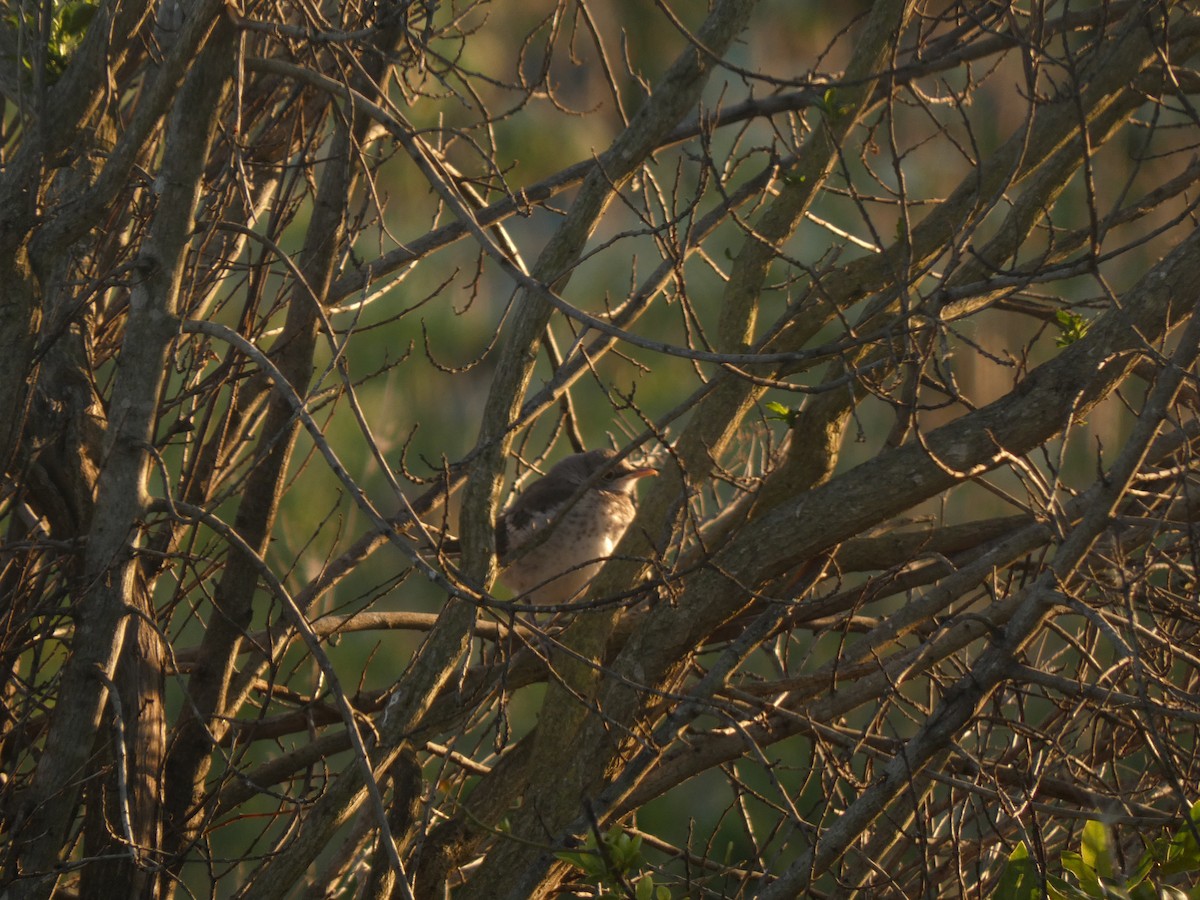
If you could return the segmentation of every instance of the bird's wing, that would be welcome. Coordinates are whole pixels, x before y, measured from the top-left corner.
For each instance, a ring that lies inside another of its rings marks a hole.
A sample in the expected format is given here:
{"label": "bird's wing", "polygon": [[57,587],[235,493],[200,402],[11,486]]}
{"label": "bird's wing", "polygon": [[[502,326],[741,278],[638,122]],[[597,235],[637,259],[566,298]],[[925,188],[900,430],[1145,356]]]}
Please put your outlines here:
{"label": "bird's wing", "polygon": [[528,485],[514,503],[501,517],[505,528],[498,528],[497,539],[497,550],[502,555],[518,548],[535,533],[540,531],[550,524],[564,505],[575,493],[576,485],[553,479],[542,478]]}

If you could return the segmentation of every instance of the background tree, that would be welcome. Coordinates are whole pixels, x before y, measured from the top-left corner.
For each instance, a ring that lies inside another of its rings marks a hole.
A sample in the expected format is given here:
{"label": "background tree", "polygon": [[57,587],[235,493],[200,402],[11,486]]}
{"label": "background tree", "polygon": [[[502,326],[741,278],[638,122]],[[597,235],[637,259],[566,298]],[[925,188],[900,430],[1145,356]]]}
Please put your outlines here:
{"label": "background tree", "polygon": [[[530,898],[562,893],[638,896],[984,896],[995,890],[1100,890],[1100,877],[1139,891],[1172,884],[1194,848],[1198,736],[1195,356],[1200,352],[1200,236],[1196,223],[1200,11],[1165,2],[798,3],[793,0],[436,2],[21,0],[0,21],[0,444],[3,880],[13,896],[430,896]],[[583,601],[540,614],[496,589],[492,524],[510,489],[567,452],[610,444],[654,460],[661,476],[643,488],[638,519]],[[462,559],[442,553],[446,532],[462,534]]]}

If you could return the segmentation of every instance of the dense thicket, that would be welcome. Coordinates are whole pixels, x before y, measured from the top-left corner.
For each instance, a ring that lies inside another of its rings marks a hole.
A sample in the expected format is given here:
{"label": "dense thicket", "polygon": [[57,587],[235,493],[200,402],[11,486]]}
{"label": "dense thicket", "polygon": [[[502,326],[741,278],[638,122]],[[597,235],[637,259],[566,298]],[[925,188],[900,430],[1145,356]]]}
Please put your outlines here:
{"label": "dense thicket", "polygon": [[[1173,884],[1186,864],[1154,865],[1198,798],[1197,483],[1200,233],[1196,230],[1200,10],[1164,2],[917,2],[473,0],[161,0],[20,0],[0,17],[0,606],[2,875],[12,896],[364,896],[524,898],[563,894],[651,897],[988,896],[1006,870],[1086,886],[1083,861],[1115,883]],[[571,450],[611,444],[659,468],[616,555],[572,608],[537,612],[496,589],[492,522],[511,490]],[[443,535],[462,536],[462,557],[444,553]]]}

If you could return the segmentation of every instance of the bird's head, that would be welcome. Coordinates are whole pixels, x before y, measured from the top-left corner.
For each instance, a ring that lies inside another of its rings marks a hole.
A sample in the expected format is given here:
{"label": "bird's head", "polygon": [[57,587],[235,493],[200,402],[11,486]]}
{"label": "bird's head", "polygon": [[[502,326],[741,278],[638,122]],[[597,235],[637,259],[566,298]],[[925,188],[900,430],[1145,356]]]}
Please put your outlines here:
{"label": "bird's head", "polygon": [[607,492],[633,495],[638,479],[658,475],[657,470],[647,466],[637,466],[624,459],[614,464],[616,452],[607,448],[568,456],[554,466],[547,477],[560,476],[577,489],[600,475],[595,484],[596,489]]}

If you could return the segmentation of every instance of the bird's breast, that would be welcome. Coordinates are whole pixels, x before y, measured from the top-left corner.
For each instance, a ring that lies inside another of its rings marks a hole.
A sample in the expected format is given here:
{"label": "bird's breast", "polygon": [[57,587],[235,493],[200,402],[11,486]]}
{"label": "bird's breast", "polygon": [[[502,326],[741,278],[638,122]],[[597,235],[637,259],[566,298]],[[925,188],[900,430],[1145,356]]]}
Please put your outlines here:
{"label": "bird's breast", "polygon": [[577,597],[596,573],[605,558],[611,555],[633,517],[633,503],[625,496],[602,496],[599,502],[580,502],[560,516],[544,515],[529,516],[517,527],[508,526],[507,536],[508,552],[500,564],[505,567],[500,577],[508,587],[518,594],[527,594],[531,603],[563,603]]}

